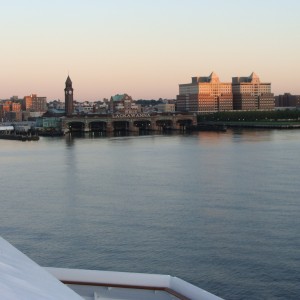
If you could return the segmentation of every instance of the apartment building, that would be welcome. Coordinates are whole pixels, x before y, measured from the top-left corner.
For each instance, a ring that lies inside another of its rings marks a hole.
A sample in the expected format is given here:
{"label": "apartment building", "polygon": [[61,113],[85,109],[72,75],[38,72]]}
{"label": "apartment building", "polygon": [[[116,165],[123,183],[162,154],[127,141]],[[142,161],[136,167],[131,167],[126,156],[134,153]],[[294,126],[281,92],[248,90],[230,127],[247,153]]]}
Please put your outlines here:
{"label": "apartment building", "polygon": [[35,94],[31,94],[30,96],[25,96],[23,100],[23,110],[27,111],[42,112],[46,112],[47,110],[47,102],[46,97],[39,97]]}
{"label": "apartment building", "polygon": [[17,102],[13,102],[18,100],[5,100],[0,102],[0,121],[22,121],[22,116],[21,103]]}

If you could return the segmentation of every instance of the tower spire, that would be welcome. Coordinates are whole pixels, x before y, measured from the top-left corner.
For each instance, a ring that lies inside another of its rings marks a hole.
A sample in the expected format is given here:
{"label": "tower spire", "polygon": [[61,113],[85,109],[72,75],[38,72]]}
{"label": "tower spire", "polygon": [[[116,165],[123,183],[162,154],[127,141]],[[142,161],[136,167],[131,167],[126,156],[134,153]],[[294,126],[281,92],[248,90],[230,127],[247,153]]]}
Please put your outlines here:
{"label": "tower spire", "polygon": [[65,90],[64,88],[65,94],[65,112],[66,116],[68,116],[72,115],[74,111],[73,98],[73,90],[74,90],[72,86],[72,82],[69,75],[68,76],[65,83]]}

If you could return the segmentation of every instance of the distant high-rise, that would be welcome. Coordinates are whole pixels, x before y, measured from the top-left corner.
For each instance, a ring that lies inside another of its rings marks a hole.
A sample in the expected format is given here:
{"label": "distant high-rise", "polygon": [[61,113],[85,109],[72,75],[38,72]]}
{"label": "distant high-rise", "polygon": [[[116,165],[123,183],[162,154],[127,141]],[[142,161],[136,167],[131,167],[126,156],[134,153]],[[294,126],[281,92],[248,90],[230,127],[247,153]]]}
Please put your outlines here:
{"label": "distant high-rise", "polygon": [[246,110],[269,109],[274,109],[275,104],[275,100],[274,95],[271,91],[271,83],[261,83],[259,77],[253,72],[250,76],[246,77],[233,77],[232,80],[233,105],[234,110]]}
{"label": "distant high-rise", "polygon": [[68,116],[72,115],[74,111],[73,98],[73,93],[72,82],[69,76],[68,76],[66,81],[65,84],[65,90],[64,88],[65,94],[65,112],[66,116]]}
{"label": "distant high-rise", "polygon": [[209,76],[205,77],[192,77],[192,83],[186,84],[179,84],[179,95],[177,95],[176,108],[177,111],[194,111],[205,112],[220,111],[233,110],[233,100],[231,87],[231,83],[224,83],[220,82],[219,78],[213,71]]}

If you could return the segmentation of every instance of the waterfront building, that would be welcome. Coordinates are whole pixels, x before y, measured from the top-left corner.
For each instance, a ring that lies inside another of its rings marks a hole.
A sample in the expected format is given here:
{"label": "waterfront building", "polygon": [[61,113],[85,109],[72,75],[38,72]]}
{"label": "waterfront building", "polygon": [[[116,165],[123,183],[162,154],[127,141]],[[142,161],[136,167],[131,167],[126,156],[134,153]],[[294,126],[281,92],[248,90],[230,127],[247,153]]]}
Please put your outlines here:
{"label": "waterfront building", "polygon": [[233,110],[254,110],[261,109],[265,110],[274,109],[275,104],[275,100],[274,95],[271,91],[271,83],[262,83],[257,75],[253,72],[250,76],[246,77],[232,77]]}
{"label": "waterfront building", "polygon": [[300,95],[293,95],[289,93],[285,93],[282,95],[275,96],[275,106],[278,107],[295,107],[299,108],[300,106]]}
{"label": "waterfront building", "polygon": [[31,94],[30,96],[25,96],[23,100],[23,110],[27,111],[38,112],[46,112],[47,110],[47,98],[45,97],[39,97],[35,94]]}
{"label": "waterfront building", "polygon": [[64,88],[65,96],[65,112],[66,116],[71,116],[74,112],[73,96],[73,92],[74,90],[72,86],[72,82],[69,76],[68,76],[66,81],[65,84],[65,90]]}
{"label": "waterfront building", "polygon": [[218,111],[239,110],[269,110],[274,109],[275,103],[274,95],[271,91],[271,83],[262,83],[257,75],[254,73],[247,77],[232,77],[232,83],[224,83],[220,82],[219,77],[213,72],[207,77],[192,77],[192,82],[188,84],[179,84],[179,95],[177,96],[176,109],[178,111],[212,112]]}
{"label": "waterfront building", "polygon": [[113,113],[128,114],[141,112],[141,106],[137,104],[133,101],[132,97],[127,94],[118,94],[110,98],[109,107],[110,112]]}
{"label": "waterfront building", "polygon": [[62,119],[58,117],[42,117],[36,119],[36,125],[35,123],[36,128],[39,128],[46,132],[51,130],[57,132],[61,132],[62,126]]}
{"label": "waterfront building", "polygon": [[233,99],[231,87],[231,83],[224,83],[220,81],[218,76],[213,72],[209,76],[203,77],[192,77],[192,82],[187,84],[179,84],[179,95],[177,95],[176,108],[177,111],[187,111],[204,112],[225,111],[233,109]]}

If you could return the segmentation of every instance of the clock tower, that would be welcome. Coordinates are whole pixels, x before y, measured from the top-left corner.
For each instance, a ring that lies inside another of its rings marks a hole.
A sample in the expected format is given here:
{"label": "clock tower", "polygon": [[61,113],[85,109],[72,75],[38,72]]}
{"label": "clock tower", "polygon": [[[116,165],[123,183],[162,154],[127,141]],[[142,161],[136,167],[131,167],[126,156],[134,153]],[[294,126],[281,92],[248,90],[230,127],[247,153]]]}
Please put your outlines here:
{"label": "clock tower", "polygon": [[70,116],[72,115],[74,111],[73,100],[73,93],[72,82],[69,76],[68,76],[66,81],[65,83],[65,87],[64,92],[65,90],[65,114],[66,116]]}

